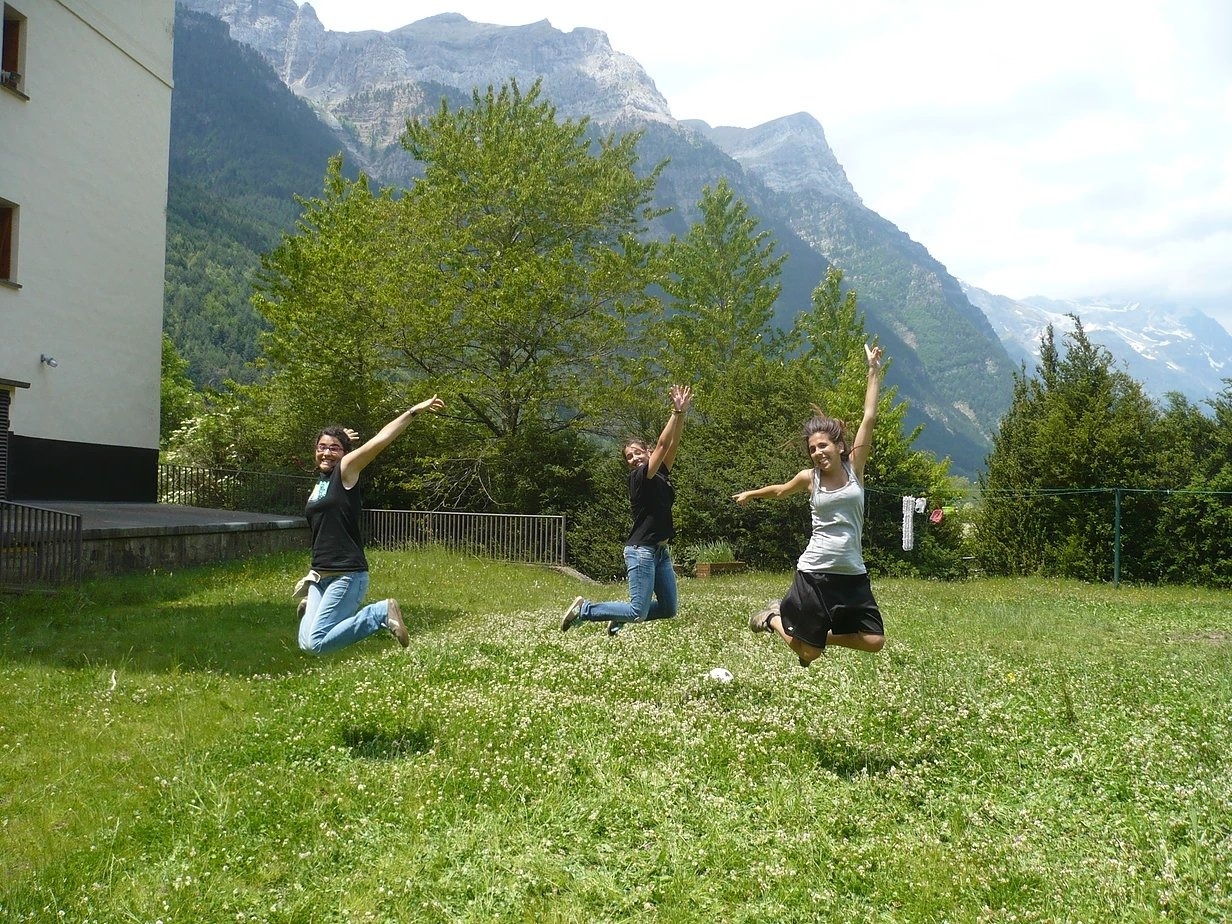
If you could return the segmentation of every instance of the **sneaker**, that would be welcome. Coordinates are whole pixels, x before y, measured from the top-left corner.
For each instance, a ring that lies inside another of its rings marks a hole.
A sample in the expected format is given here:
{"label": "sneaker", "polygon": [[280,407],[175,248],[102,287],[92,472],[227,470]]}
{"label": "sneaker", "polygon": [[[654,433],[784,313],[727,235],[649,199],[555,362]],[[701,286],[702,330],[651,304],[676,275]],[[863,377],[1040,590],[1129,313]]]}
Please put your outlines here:
{"label": "sneaker", "polygon": [[607,626],[607,633],[609,637],[618,635],[621,631],[623,623],[614,621],[610,621]]}
{"label": "sneaker", "polygon": [[404,622],[397,599],[389,598],[388,603],[388,610],[385,624],[387,628],[402,647],[406,649],[409,645],[409,635]]}
{"label": "sneaker", "polygon": [[771,617],[779,613],[779,606],[778,602],[770,603],[767,608],[757,612],[749,618],[749,628],[754,633],[772,632],[773,629],[770,623]]}
{"label": "sneaker", "polygon": [[582,596],[577,596],[572,602],[563,615],[560,626],[561,632],[566,631],[575,624],[582,614],[584,599]]}

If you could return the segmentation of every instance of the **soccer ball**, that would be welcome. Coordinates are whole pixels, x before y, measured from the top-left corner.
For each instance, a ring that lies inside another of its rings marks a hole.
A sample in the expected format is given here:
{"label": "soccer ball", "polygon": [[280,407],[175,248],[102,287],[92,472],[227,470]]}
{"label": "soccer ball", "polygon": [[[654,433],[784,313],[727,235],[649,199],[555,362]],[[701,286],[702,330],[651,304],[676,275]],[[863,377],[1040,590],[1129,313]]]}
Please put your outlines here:
{"label": "soccer ball", "polygon": [[709,678],[721,683],[730,683],[733,678],[732,673],[727,669],[723,667],[715,667],[709,671]]}

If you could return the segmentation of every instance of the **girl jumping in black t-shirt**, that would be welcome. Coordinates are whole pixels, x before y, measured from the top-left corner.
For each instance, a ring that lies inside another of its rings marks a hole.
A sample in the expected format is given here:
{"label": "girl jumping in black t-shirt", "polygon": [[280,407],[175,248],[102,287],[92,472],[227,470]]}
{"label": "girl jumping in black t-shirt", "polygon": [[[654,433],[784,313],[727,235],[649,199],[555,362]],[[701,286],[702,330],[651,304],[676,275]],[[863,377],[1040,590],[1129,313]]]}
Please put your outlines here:
{"label": "girl jumping in black t-shirt", "polygon": [[318,655],[334,652],[386,628],[404,648],[410,643],[397,599],[391,598],[360,607],[369,585],[369,573],[360,533],[362,500],[358,482],[360,474],[422,411],[438,412],[444,408],[443,400],[435,396],[419,403],[384,426],[372,439],[352,449],[352,434],[342,427],[326,427],[316,437],[314,456],[318,480],[304,511],[312,533],[311,571],[301,584],[308,594],[300,606],[299,647],[305,651]]}
{"label": "girl jumping in black t-shirt", "polygon": [[622,449],[629,471],[629,492],[633,526],[624,550],[631,600],[593,603],[580,596],[572,601],[561,620],[561,631],[567,630],[578,621],[607,621],[609,632],[614,633],[625,623],[674,617],[677,609],[677,585],[668,543],[674,536],[672,513],[675,491],[670,479],[670,470],[675,461],[685,415],[693,396],[690,386],[673,385],[670,390],[671,413],[653,450],[642,440],[630,440]]}

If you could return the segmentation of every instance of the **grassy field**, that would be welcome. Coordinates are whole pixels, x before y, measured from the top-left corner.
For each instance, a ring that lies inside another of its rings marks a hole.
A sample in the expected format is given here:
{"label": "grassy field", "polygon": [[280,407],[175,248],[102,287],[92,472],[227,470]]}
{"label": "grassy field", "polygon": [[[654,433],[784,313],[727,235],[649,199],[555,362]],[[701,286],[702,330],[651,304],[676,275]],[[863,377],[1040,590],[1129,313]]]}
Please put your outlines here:
{"label": "grassy field", "polygon": [[[559,613],[575,593],[620,598],[624,587],[587,585],[562,573],[428,553],[373,554],[373,592],[399,596],[413,637],[406,652],[383,634],[325,660],[298,652],[290,587],[304,566],[302,555],[96,582],[63,596],[0,597],[0,920],[98,922],[803,922],[1215,922],[1232,918],[1232,595],[1198,590],[1094,586],[1041,580],[947,582],[875,581],[890,641],[876,657],[836,649],[806,671],[778,641],[747,632],[746,615],[786,589],[788,574],[682,581],[680,617],[607,637],[598,623],[559,632]],[[718,665],[735,674],[727,685],[706,677]]]}

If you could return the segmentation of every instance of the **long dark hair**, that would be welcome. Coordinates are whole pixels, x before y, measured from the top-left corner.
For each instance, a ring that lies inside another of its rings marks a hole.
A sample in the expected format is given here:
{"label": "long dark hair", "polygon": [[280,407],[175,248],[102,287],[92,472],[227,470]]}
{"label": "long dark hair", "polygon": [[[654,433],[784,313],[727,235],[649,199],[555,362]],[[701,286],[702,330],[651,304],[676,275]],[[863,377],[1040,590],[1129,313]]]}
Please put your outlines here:
{"label": "long dark hair", "polygon": [[847,441],[845,424],[841,420],[828,416],[818,407],[813,407],[815,415],[805,423],[803,430],[805,449],[807,454],[809,441],[812,435],[822,433],[829,437],[831,441],[840,447],[840,458],[843,463],[849,461],[850,452]]}

